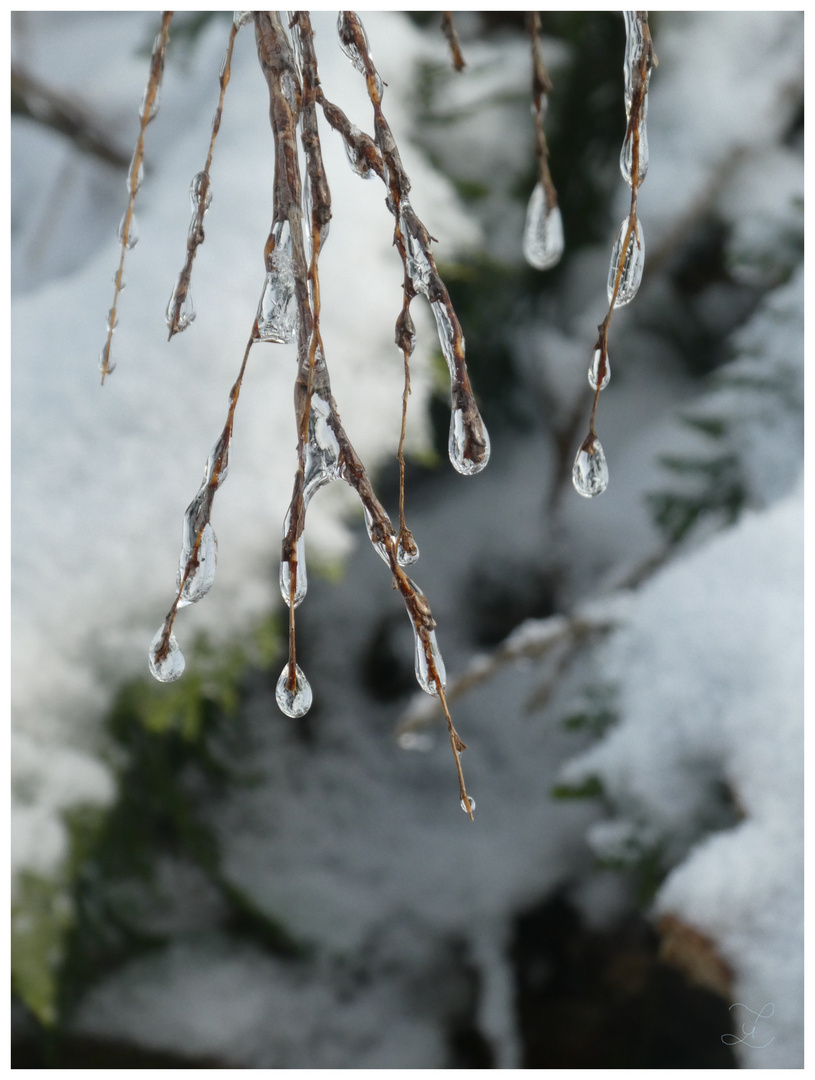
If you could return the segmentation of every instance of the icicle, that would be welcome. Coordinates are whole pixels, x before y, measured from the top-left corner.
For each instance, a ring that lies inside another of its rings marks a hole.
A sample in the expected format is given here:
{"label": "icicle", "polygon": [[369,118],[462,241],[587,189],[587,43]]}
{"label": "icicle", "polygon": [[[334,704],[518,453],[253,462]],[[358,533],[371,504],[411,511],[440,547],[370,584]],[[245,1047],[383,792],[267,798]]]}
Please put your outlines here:
{"label": "icicle", "polygon": [[303,498],[306,506],[317,489],[339,477],[340,448],[334,432],[328,422],[331,412],[330,403],[318,394],[312,394],[309,417],[308,440],[305,450],[305,461]]}
{"label": "icicle", "polygon": [[[633,300],[641,284],[644,266],[644,241],[640,221],[636,221],[636,229],[631,231],[623,260],[623,245],[629,229],[629,217],[626,217],[621,224],[614,244],[608,278],[608,298],[615,308],[622,307]],[[617,285],[618,270],[622,262],[622,271]]]}
{"label": "icicle", "polygon": [[523,250],[524,256],[530,265],[539,270],[549,269],[559,262],[564,250],[564,238],[562,216],[558,205],[550,206],[543,186],[539,181],[534,188],[528,204],[523,240]]}
{"label": "icicle", "polygon": [[[423,593],[411,580],[410,585],[414,595],[414,601],[420,609],[426,613],[425,625],[418,627],[411,611],[408,612],[414,634],[415,650],[415,672],[418,683],[425,692],[434,696],[439,695],[439,683],[443,691],[446,685],[446,669],[437,644],[433,621],[430,615],[429,607]],[[435,672],[436,678],[431,670],[431,662]]]}
{"label": "icicle", "polygon": [[165,635],[165,624],[163,624],[154,636],[150,645],[148,655],[149,668],[154,677],[161,682],[171,682],[177,680],[182,675],[185,668],[185,659],[173,634],[170,634],[166,655],[160,660],[156,656]]}
{"label": "icicle", "polygon": [[288,687],[289,677],[289,664],[285,665],[276,686],[275,697],[280,710],[286,715],[292,718],[299,718],[305,715],[311,707],[313,698],[311,687],[299,665],[295,665],[295,687],[293,691]]}
{"label": "icicle", "polygon": [[288,221],[275,224],[273,232],[274,245],[267,259],[267,273],[263,292],[257,313],[258,333],[261,341],[285,344],[292,342],[296,337],[298,320],[294,269],[292,259],[292,243]]}
{"label": "icicle", "polygon": [[609,478],[608,467],[602,445],[595,435],[590,434],[579,449],[574,465],[572,474],[573,484],[578,494],[589,499],[604,492],[608,486]]}
{"label": "icicle", "polygon": [[[594,352],[592,362],[588,371],[588,381],[591,388],[596,391],[597,389],[602,356],[602,347],[597,347]],[[602,381],[599,386],[601,391],[607,386],[610,380],[610,363],[608,355],[606,353]]]}
{"label": "icicle", "polygon": [[491,447],[488,432],[473,401],[469,409],[454,407],[452,411],[448,444],[448,451],[451,463],[461,475],[474,475],[485,469],[490,457]]}

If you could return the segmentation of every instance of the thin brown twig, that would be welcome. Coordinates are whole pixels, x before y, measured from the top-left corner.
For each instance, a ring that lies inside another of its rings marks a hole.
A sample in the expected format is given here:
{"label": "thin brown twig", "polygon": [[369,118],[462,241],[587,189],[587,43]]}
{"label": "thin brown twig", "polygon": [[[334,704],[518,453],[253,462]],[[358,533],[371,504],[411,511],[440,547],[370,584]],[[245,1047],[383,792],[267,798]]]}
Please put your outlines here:
{"label": "thin brown twig", "polygon": [[188,297],[193,264],[197,250],[204,240],[203,219],[210,203],[210,171],[215,143],[220,127],[226,90],[230,79],[232,54],[235,40],[240,24],[233,21],[223,64],[219,75],[220,87],[219,101],[214,115],[208,152],[204,169],[194,178],[192,191],[193,207],[192,218],[188,232],[185,262],[177,280],[168,308],[167,319],[169,330],[168,340],[187,326],[194,316],[190,313],[184,321],[181,314]]}
{"label": "thin brown twig", "polygon": [[155,41],[151,57],[150,70],[140,110],[140,130],[129,171],[129,200],[120,228],[121,250],[119,264],[114,280],[115,285],[113,302],[108,317],[108,333],[100,358],[101,384],[114,367],[111,355],[112,336],[117,322],[117,309],[119,296],[123,285],[123,270],[126,252],[131,245],[131,232],[133,224],[133,208],[143,166],[144,144],[146,128],[156,114],[172,15],[173,11],[167,11],[162,14],[161,28]]}
{"label": "thin brown twig", "polygon": [[451,51],[451,57],[455,70],[459,72],[463,71],[466,65],[460,49],[459,39],[453,21],[453,13],[450,11],[443,11],[441,18],[441,26]]}

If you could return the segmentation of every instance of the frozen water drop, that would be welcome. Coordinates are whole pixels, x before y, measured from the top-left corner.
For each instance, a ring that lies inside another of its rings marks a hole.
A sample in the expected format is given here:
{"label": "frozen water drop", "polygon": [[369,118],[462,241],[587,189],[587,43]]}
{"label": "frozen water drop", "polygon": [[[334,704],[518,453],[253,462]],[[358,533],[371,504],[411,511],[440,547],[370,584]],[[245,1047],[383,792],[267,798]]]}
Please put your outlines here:
{"label": "frozen water drop", "polygon": [[427,694],[438,697],[439,687],[431,669],[431,662],[443,690],[446,685],[446,669],[436,639],[435,631],[424,628],[420,631],[414,625],[415,653],[415,672],[418,683]]}
{"label": "frozen water drop", "polygon": [[149,649],[148,656],[149,668],[154,677],[161,682],[171,682],[177,680],[182,674],[185,668],[185,659],[172,632],[167,645],[165,654],[159,659],[157,654],[163,642],[165,634],[165,625],[163,624],[152,639]]}
{"label": "frozen water drop", "polygon": [[468,795],[466,803],[464,797],[460,801],[460,805],[462,810],[469,815],[475,810],[476,804],[474,798]]}
{"label": "frozen water drop", "polygon": [[590,435],[581,446],[574,463],[572,475],[574,487],[578,494],[589,499],[604,492],[608,486],[609,476],[608,468],[604,452],[599,440],[594,436]]}
{"label": "frozen water drop", "polygon": [[[629,228],[629,219],[627,216],[621,224],[614,244],[608,278],[608,295],[609,303],[613,302],[615,309],[628,304],[635,296],[641,284],[644,266],[644,241],[640,221],[636,221],[636,229],[631,231],[625,253],[623,248]],[[615,296],[618,274],[619,282]]]}
{"label": "frozen water drop", "polygon": [[[361,74],[366,75],[365,63],[359,50],[352,38],[349,24],[345,12],[340,12],[337,26],[340,46],[353,65]],[[358,24],[368,57],[372,60],[366,32],[362,24]],[[378,96],[382,99],[383,87],[379,74],[375,72],[375,83]]]}
{"label": "frozen water drop", "polygon": [[[149,83],[145,89],[139,111],[139,116],[148,123],[153,120],[159,111],[160,101],[160,85],[156,84],[153,88],[152,99],[151,96],[151,87]],[[157,37],[156,45],[160,44]]]}
{"label": "frozen water drop", "polygon": [[[390,566],[390,557],[388,551],[388,547],[385,541],[385,534],[389,524],[385,524],[375,525],[367,507],[364,507],[364,516],[366,528],[370,540],[375,549],[386,564]],[[392,527],[387,534],[392,540],[394,537]]]}
{"label": "frozen water drop", "polygon": [[[367,180],[373,176],[373,171],[369,165],[366,156],[344,139],[343,143],[348,161],[353,172],[360,177]],[[351,124],[350,132],[354,138],[358,139],[361,133],[359,128]]]}
{"label": "frozen water drop", "polygon": [[286,222],[277,226],[272,249],[268,256],[266,279],[257,314],[258,332],[261,341],[280,343],[289,343],[295,339],[298,322],[294,271],[291,253],[291,237]]}
{"label": "frozen water drop", "polygon": [[420,552],[409,530],[405,530],[404,532],[400,532],[397,547],[397,561],[401,567],[409,566],[415,563],[419,558]]}
{"label": "frozen water drop", "polygon": [[[186,604],[196,603],[209,592],[214,581],[217,565],[217,539],[210,523],[206,523],[202,531],[197,554],[197,565],[188,575],[181,591],[181,600]],[[180,587],[192,551],[187,552],[185,543],[181,556],[177,577],[177,583]],[[185,533],[187,527],[185,522]]]}
{"label": "frozen water drop", "polygon": [[126,246],[127,250],[134,248],[138,241],[138,237],[137,224],[135,215],[131,212],[129,216],[127,210],[121,220],[117,232],[118,240]]}
{"label": "frozen water drop", "polygon": [[475,475],[485,468],[489,460],[491,447],[488,432],[474,403],[470,409],[456,408],[452,409],[448,448],[450,460],[456,470],[463,475]]}
{"label": "frozen water drop", "polygon": [[[306,596],[308,585],[305,552],[305,541],[302,533],[296,543],[296,561],[294,597],[293,596],[294,607],[298,606]],[[282,597],[287,606],[291,606],[292,598],[292,565],[288,559],[281,559],[279,574],[279,583]],[[286,516],[283,528],[283,535],[284,541],[289,532],[291,517],[289,512]]]}
{"label": "frozen water drop", "polygon": [[197,211],[201,205],[205,213],[211,205],[212,197],[212,191],[208,175],[204,172],[199,172],[193,177],[190,187],[190,196],[193,211]]}
{"label": "frozen water drop", "polygon": [[[180,332],[186,329],[194,320],[196,316],[192,294],[188,284],[179,281],[175,287],[171,296],[166,313],[166,322],[169,328],[175,332]],[[175,313],[179,292],[182,288],[185,292],[180,307],[177,322],[174,326]]]}
{"label": "frozen water drop", "polygon": [[[594,352],[592,362],[588,371],[588,379],[590,387],[596,391],[598,388],[598,382],[601,364],[602,352],[602,348],[597,348]],[[602,380],[599,385],[600,390],[604,389],[608,384],[610,380],[610,363],[608,355],[606,353]]]}
{"label": "frozen water drop", "polygon": [[111,308],[108,313],[107,323],[107,327],[109,331],[114,330],[118,324],[118,316],[116,312],[115,308]]}
{"label": "frozen water drop", "polygon": [[295,686],[293,690],[288,687],[289,675],[289,664],[286,664],[276,685],[275,697],[280,710],[286,715],[292,718],[300,718],[308,712],[312,704],[312,691],[309,683],[299,665],[295,665]]}
{"label": "frozen water drop", "polygon": [[100,354],[98,367],[101,374],[110,374],[116,369],[116,363],[111,354],[111,349],[110,342],[106,342]]}
{"label": "frozen water drop", "polygon": [[[649,158],[647,131],[645,120],[641,119],[639,124],[638,153],[638,188],[644,180],[648,170]],[[633,186],[633,153],[634,139],[633,132],[626,136],[620,155],[620,166],[623,177],[629,186]]]}
{"label": "frozen water drop", "polygon": [[136,169],[136,152],[134,152],[128,172],[126,183],[128,194],[133,193],[138,191],[142,185],[144,177],[144,167],[143,160],[140,160]]}
{"label": "frozen water drop", "polygon": [[560,261],[564,250],[564,237],[562,217],[559,207],[550,205],[543,185],[539,181],[534,188],[528,204],[523,240],[523,251],[526,261],[537,270],[544,270],[553,267]]}

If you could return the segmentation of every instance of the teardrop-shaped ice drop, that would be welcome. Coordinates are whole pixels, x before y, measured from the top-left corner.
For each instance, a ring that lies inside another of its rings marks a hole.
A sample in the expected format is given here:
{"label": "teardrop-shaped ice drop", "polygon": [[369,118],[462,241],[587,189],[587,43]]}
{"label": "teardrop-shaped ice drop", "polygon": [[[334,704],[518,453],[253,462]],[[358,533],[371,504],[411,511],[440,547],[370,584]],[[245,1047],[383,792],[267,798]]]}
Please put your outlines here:
{"label": "teardrop-shaped ice drop", "polygon": [[[347,141],[343,139],[343,143],[350,166],[355,175],[367,180],[373,176],[373,171],[370,166],[365,155]],[[360,129],[353,125],[350,126],[350,134],[357,140],[360,135]]]}
{"label": "teardrop-shaped ice drop", "polygon": [[[367,507],[364,507],[364,518],[367,532],[372,544],[377,552],[386,564],[390,566],[390,558],[385,538],[388,526],[384,522],[379,525],[375,525]],[[392,528],[388,535],[393,536]]]}
{"label": "teardrop-shaped ice drop", "polygon": [[190,196],[193,211],[198,211],[199,205],[203,204],[203,211],[205,212],[209,209],[212,199],[212,191],[208,175],[203,171],[196,174],[191,181],[190,190]]}
{"label": "teardrop-shaped ice drop", "polygon": [[136,152],[134,152],[128,172],[126,182],[128,193],[138,192],[143,182],[144,174],[144,167],[143,160],[139,161],[138,167],[136,167]]}
{"label": "teardrop-shaped ice drop", "polygon": [[475,810],[476,804],[474,798],[468,795],[467,798],[467,803],[463,798],[460,800],[460,804],[463,811],[469,815]]}
{"label": "teardrop-shaped ice drop", "polygon": [[308,712],[312,704],[312,691],[309,683],[299,665],[295,665],[295,686],[294,691],[288,688],[289,671],[289,664],[285,665],[276,686],[275,697],[280,710],[286,715],[292,718],[300,718]]}
{"label": "teardrop-shaped ice drop", "polygon": [[[295,608],[301,603],[307,594],[308,586],[305,552],[304,536],[301,536],[297,543],[297,556],[294,588],[293,603]],[[280,564],[279,577],[280,588],[282,597],[287,606],[291,606],[292,600],[292,564],[289,560],[283,559]]]}
{"label": "teardrop-shaped ice drop", "polygon": [[574,487],[578,494],[589,499],[604,492],[608,486],[609,476],[608,468],[604,452],[599,440],[594,436],[590,435],[581,446],[574,463],[572,475]]}
{"label": "teardrop-shaped ice drop", "polygon": [[281,255],[276,257],[277,265],[267,275],[257,315],[258,333],[261,341],[285,344],[293,341],[296,335],[297,323],[297,310],[294,289],[295,282],[290,258]]}
{"label": "teardrop-shaped ice drop", "polygon": [[154,677],[161,682],[171,682],[177,680],[183,673],[185,666],[185,659],[173,634],[171,632],[166,653],[160,660],[157,656],[157,652],[164,638],[165,628],[164,623],[157,632],[151,642],[148,653],[149,668]]}
{"label": "teardrop-shaped ice drop", "polygon": [[621,225],[614,243],[608,279],[608,300],[617,308],[626,305],[634,298],[641,284],[644,266],[644,241],[640,221],[636,221],[636,229],[631,231],[624,254],[623,248],[629,229],[629,220],[627,216]]}
{"label": "teardrop-shaped ice drop", "polygon": [[[117,237],[120,242],[125,244],[127,250],[134,248],[138,241],[138,234],[136,216],[131,211],[129,220],[127,210],[121,220],[117,232]],[[126,229],[127,233],[125,238]]]}
{"label": "teardrop-shaped ice drop", "polygon": [[553,267],[560,261],[564,250],[564,235],[561,211],[557,205],[551,206],[542,185],[539,181],[534,188],[528,204],[523,240],[523,251],[526,261],[537,270],[544,270]]}
{"label": "teardrop-shaped ice drop", "polygon": [[[638,153],[638,187],[641,185],[647,173],[649,161],[649,153],[646,122],[642,118],[639,124]],[[620,157],[620,166],[623,177],[631,188],[633,185],[633,153],[634,139],[633,132],[624,141]]]}
{"label": "teardrop-shaped ice drop", "polygon": [[[160,84],[156,82],[151,98],[151,86],[149,82],[145,89],[139,111],[139,116],[148,123],[155,118],[159,110],[160,102]],[[154,50],[159,44],[159,38],[157,38],[154,46]]]}
{"label": "teardrop-shaped ice drop", "polygon": [[[598,380],[600,380],[600,373],[602,353],[602,348],[597,348],[594,352],[592,362],[588,370],[588,381],[591,388],[596,391],[598,388]],[[602,379],[599,383],[599,389],[602,390],[607,386],[610,380],[610,363],[608,355],[606,353],[603,369]]]}
{"label": "teardrop-shaped ice drop", "polygon": [[103,347],[99,357],[99,371],[103,374],[110,374],[116,369],[116,362],[111,353],[110,341],[107,341]]}
{"label": "teardrop-shaped ice drop", "polygon": [[403,530],[399,535],[397,546],[397,561],[401,567],[405,567],[414,564],[419,558],[420,553],[413,537],[409,530]]}
{"label": "teardrop-shaped ice drop", "polygon": [[449,457],[455,469],[462,475],[474,475],[486,468],[490,455],[490,440],[487,430],[477,409],[473,405],[471,409],[454,408],[452,412],[448,444]]}
{"label": "teardrop-shaped ice drop", "polygon": [[430,660],[443,690],[446,686],[446,668],[436,641],[435,631],[425,629],[418,631],[414,624],[415,654],[415,672],[418,683],[425,692],[436,697],[439,693],[439,687],[431,669]]}
{"label": "teardrop-shaped ice drop", "polygon": [[[188,284],[179,281],[173,290],[167,309],[165,318],[168,326],[174,332],[182,332],[195,320],[196,314],[191,290]],[[177,300],[180,288],[186,290],[180,306],[177,322],[174,323]]]}
{"label": "teardrop-shaped ice drop", "polygon": [[[207,523],[203,528],[197,554],[197,565],[188,575],[181,591],[181,601],[185,604],[196,603],[209,592],[214,581],[217,565],[217,539],[211,524]],[[183,578],[189,557],[182,551],[181,560],[177,576],[179,586]]]}

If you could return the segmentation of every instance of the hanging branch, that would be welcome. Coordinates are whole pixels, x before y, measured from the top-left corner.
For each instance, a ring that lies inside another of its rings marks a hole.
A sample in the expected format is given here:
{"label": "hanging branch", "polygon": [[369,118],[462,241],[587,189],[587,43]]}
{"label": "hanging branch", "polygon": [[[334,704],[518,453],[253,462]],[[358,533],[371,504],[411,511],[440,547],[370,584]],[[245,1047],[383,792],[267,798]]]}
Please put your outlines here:
{"label": "hanging branch", "polygon": [[455,70],[459,72],[463,71],[466,65],[460,50],[459,40],[453,22],[453,15],[451,11],[443,11],[441,19],[441,27],[450,47],[451,57]]}
{"label": "hanging branch", "polygon": [[588,432],[578,451],[572,474],[574,487],[580,496],[593,497],[607,490],[609,475],[605,454],[595,431],[595,421],[600,392],[607,386],[610,378],[610,364],[608,356],[608,330],[614,310],[631,302],[639,289],[644,269],[644,243],[641,225],[637,217],[637,194],[648,167],[648,149],[646,129],[647,93],[651,71],[657,64],[648,26],[647,11],[628,12],[624,13],[626,29],[625,86],[625,103],[628,123],[620,159],[621,173],[631,189],[630,211],[620,226],[613,249],[608,281],[609,310],[599,328],[588,377],[594,396]]}
{"label": "hanging branch", "polygon": [[[451,422],[448,448],[451,463],[462,475],[472,475],[482,470],[489,460],[490,448],[489,438],[474,399],[466,367],[463,334],[445,286],[437,270],[431,247],[431,237],[415,213],[409,201],[410,182],[404,170],[395,140],[382,110],[383,85],[371,57],[364,29],[355,12],[341,12],[338,21],[338,32],[341,46],[358,71],[365,76],[368,94],[374,110],[374,139],[382,157],[388,191],[386,204],[395,218],[394,243],[399,251],[411,289],[427,297],[436,320],[440,342],[451,376]],[[405,336],[405,305],[397,325],[397,342]],[[411,298],[406,287],[405,293],[407,307]]]}
{"label": "hanging branch", "polygon": [[251,12],[235,12],[225,55],[220,74],[220,96],[213,120],[211,137],[204,169],[193,178],[190,188],[190,195],[192,206],[192,218],[188,232],[185,262],[179,275],[167,308],[166,319],[169,330],[168,340],[188,327],[195,317],[195,311],[190,290],[190,281],[194,259],[198,248],[204,241],[203,219],[211,203],[210,171],[215,143],[220,127],[226,90],[230,78],[232,56],[235,38],[239,29],[250,20]]}
{"label": "hanging branch", "polygon": [[151,57],[150,70],[139,113],[140,119],[140,131],[128,174],[128,206],[118,228],[118,236],[121,243],[121,252],[118,268],[114,278],[115,288],[113,302],[108,315],[107,337],[98,361],[102,384],[115,367],[111,352],[112,337],[118,321],[117,310],[119,295],[124,285],[123,270],[126,252],[134,247],[138,239],[136,231],[133,210],[136,194],[142,184],[143,172],[144,139],[147,126],[157,113],[167,45],[169,37],[169,27],[173,12],[163,12],[160,31],[155,40]]}
{"label": "hanging branch", "polygon": [[536,269],[545,270],[555,266],[561,259],[564,249],[564,238],[562,218],[556,191],[550,173],[548,161],[549,154],[544,129],[544,119],[552,86],[545,68],[540,42],[541,22],[538,12],[530,12],[526,20],[531,43],[532,63],[532,109],[536,140],[536,153],[539,177],[529,201],[523,237],[523,252],[528,263]]}

